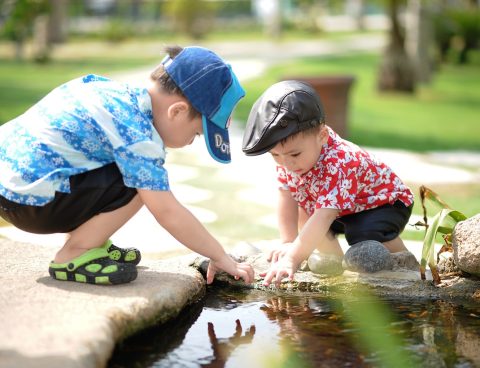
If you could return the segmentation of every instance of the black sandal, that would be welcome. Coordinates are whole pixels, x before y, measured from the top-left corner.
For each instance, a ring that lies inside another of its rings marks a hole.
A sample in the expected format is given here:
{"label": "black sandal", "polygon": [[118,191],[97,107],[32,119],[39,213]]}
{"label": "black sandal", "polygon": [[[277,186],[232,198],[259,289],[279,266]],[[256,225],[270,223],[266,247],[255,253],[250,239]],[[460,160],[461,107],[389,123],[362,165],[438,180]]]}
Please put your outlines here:
{"label": "black sandal", "polygon": [[94,284],[121,284],[130,282],[136,279],[137,275],[137,270],[135,265],[131,263],[122,263],[112,260],[106,250],[102,248],[94,248],[86,252],[80,256],[67,263],[57,263],[51,262],[49,268],[49,273],[52,278],[63,281],[71,281]]}
{"label": "black sandal", "polygon": [[108,252],[110,259],[111,259],[120,263],[124,263],[136,265],[140,262],[141,258],[141,254],[139,250],[133,247],[129,248],[121,248],[114,245],[111,240],[107,240],[100,248],[104,249]]}

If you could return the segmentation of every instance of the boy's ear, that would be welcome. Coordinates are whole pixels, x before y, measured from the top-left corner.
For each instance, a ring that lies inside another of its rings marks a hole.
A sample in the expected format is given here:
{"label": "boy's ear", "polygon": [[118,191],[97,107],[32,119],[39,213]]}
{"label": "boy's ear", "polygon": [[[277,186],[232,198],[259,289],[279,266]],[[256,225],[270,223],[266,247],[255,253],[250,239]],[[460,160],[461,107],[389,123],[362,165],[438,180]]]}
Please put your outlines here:
{"label": "boy's ear", "polygon": [[322,124],[322,125],[319,130],[318,135],[322,144],[326,143],[326,142],[328,139],[328,130],[326,128],[325,124]]}
{"label": "boy's ear", "polygon": [[189,107],[187,103],[183,101],[179,101],[170,105],[168,109],[168,116],[170,119],[174,119],[179,116],[179,115],[189,111]]}

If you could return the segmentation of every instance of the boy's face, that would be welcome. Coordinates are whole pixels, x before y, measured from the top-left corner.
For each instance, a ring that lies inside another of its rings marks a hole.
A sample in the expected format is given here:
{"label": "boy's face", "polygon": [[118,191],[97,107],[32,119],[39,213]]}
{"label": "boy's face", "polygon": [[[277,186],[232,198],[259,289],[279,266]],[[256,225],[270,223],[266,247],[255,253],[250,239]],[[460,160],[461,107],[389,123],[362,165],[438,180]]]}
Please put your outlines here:
{"label": "boy's face", "polygon": [[183,118],[177,119],[174,128],[169,132],[168,137],[168,141],[169,142],[165,141],[166,146],[172,148],[180,148],[192,144],[195,138],[203,134],[202,116],[200,116],[192,119],[187,113]]}
{"label": "boy's face", "polygon": [[166,147],[171,148],[181,148],[193,143],[194,139],[198,136],[203,134],[203,129],[202,118],[200,115],[193,118],[189,112],[189,106],[182,101],[171,104],[168,108],[166,116],[161,120],[161,124],[156,124],[159,133]]}
{"label": "boy's face", "polygon": [[269,151],[276,163],[290,171],[300,175],[304,174],[314,167],[320,155],[323,143],[326,143],[328,136],[325,135],[325,130],[321,129],[318,133],[312,134],[305,134],[301,133],[288,140],[284,143],[278,143],[274,148]]}

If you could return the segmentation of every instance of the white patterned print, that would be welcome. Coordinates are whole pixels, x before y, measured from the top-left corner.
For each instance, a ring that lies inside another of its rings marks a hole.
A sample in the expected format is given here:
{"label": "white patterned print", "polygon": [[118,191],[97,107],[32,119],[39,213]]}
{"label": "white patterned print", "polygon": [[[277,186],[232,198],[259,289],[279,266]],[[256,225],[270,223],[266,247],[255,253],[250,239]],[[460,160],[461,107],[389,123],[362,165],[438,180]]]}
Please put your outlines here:
{"label": "white patterned print", "polygon": [[375,208],[388,203],[392,204],[398,200],[402,201],[407,207],[412,204],[414,198],[412,192],[388,166],[356,145],[339,137],[333,130],[327,127],[329,134],[328,141],[323,147],[316,165],[306,173],[301,176],[282,167],[277,166],[278,180],[282,187],[288,189],[299,205],[311,216],[316,209],[321,208],[339,209],[339,216],[342,216]]}
{"label": "white patterned print", "polygon": [[154,128],[150,96],[145,88],[134,88],[97,75],[87,75],[64,84],[53,90],[39,102],[23,114],[0,127],[0,195],[14,202],[33,205],[43,205],[52,200],[56,191],[69,193],[69,177],[81,173],[115,162],[122,174],[125,185],[129,187],[164,191],[169,189],[168,176],[164,167],[165,153],[163,141]]}

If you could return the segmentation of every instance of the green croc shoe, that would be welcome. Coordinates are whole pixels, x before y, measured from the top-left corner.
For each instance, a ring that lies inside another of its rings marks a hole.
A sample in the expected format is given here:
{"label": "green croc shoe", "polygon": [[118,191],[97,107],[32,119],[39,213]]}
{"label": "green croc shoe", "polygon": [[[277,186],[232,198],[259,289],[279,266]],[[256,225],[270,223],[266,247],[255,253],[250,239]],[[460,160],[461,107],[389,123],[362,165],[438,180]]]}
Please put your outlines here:
{"label": "green croc shoe", "polygon": [[67,263],[57,263],[51,262],[49,268],[49,273],[51,277],[57,280],[68,281],[73,281],[94,284],[121,284],[130,282],[136,279],[137,275],[137,270],[135,264],[120,263],[110,259],[108,252],[102,248],[95,248],[88,251],[82,255]]}
{"label": "green croc shoe", "polygon": [[140,262],[141,258],[141,254],[139,250],[135,248],[121,248],[114,245],[111,240],[107,240],[100,248],[106,249],[111,259],[120,263],[127,263],[131,264],[136,265]]}

